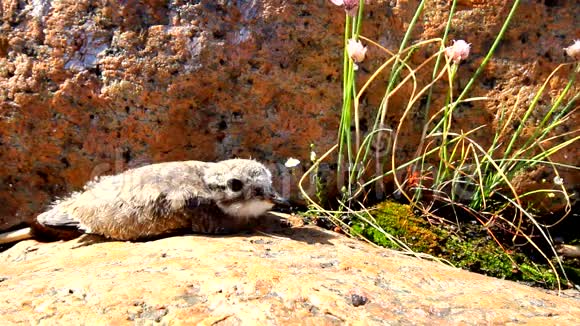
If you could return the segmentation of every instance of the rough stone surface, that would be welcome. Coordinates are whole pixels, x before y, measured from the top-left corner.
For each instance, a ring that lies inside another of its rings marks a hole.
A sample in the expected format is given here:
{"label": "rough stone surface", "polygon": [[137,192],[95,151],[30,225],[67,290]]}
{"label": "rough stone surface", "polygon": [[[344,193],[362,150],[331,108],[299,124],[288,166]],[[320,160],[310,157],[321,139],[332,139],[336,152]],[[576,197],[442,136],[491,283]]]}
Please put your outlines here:
{"label": "rough stone surface", "polygon": [[120,242],[93,242],[83,245],[82,239],[74,241],[42,244],[31,240],[22,242],[0,254],[0,313],[3,325],[24,324],[53,325],[88,324],[124,325],[129,324],[143,325],[158,322],[165,325],[320,325],[439,324],[486,325],[493,324],[574,325],[580,320],[580,301],[556,296],[517,283],[496,279],[403,255],[395,251],[376,248],[364,243],[314,227],[303,227],[281,229],[274,235],[249,234],[228,237],[180,236],[140,243]]}
{"label": "rough stone surface", "polygon": [[[296,194],[295,183],[282,164],[290,156],[308,161],[310,143],[315,143],[319,153],[335,143],[341,99],[340,84],[344,12],[327,1],[255,1],[65,0],[59,1],[1,0],[0,11],[0,161],[0,230],[31,219],[54,198],[79,188],[92,177],[152,162],[189,159],[208,160],[250,156],[269,162],[285,194]],[[474,87],[471,96],[489,96],[491,101],[464,108],[456,118],[457,128],[467,130],[490,121],[499,107],[513,103],[520,90],[525,105],[538,86],[557,65],[568,60],[561,49],[580,36],[577,25],[580,9],[573,1],[522,1],[516,17],[496,54]],[[465,39],[472,44],[472,55],[459,69],[472,73],[484,56],[508,11],[511,1],[460,1],[449,39]],[[417,0],[377,1],[367,7],[363,34],[391,49],[397,48],[418,4]],[[445,24],[449,1],[430,1],[413,36],[417,40],[440,36]],[[401,156],[405,157],[415,152],[421,124],[414,118],[402,133]],[[550,84],[538,111],[540,115],[565,81],[569,69],[564,69]],[[382,54],[372,47],[360,70],[361,80],[382,63]],[[392,99],[387,122],[392,128],[406,103],[404,90]],[[379,82],[365,98],[363,112],[371,111],[379,102],[384,90]],[[563,152],[555,159],[578,165],[578,146]],[[579,176],[566,174],[563,179],[570,185],[579,184]],[[425,58],[420,51],[411,60],[416,66]],[[458,87],[465,85],[468,74],[460,74]],[[568,123],[575,129],[579,122],[576,114]],[[536,182],[553,177],[539,172]],[[484,144],[489,138],[489,131],[479,136]],[[435,98],[444,99],[444,93],[436,89]]]}

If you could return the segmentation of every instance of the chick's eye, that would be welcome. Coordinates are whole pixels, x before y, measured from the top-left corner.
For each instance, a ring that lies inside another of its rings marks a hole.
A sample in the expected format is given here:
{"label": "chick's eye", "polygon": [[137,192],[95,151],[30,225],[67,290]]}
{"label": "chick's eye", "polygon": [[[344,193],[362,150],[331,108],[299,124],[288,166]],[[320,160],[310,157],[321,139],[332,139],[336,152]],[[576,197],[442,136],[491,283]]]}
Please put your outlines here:
{"label": "chick's eye", "polygon": [[237,192],[243,189],[243,183],[241,180],[233,178],[235,179],[233,179],[228,180],[227,184],[229,189],[232,191]]}

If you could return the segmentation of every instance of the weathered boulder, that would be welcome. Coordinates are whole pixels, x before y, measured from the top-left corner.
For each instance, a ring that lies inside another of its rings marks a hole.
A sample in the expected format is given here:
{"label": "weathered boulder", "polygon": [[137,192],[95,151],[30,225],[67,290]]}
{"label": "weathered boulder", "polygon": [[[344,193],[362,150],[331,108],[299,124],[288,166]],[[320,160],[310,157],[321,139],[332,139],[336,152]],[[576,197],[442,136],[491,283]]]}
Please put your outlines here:
{"label": "weathered boulder", "polygon": [[[290,155],[308,161],[310,143],[315,143],[319,152],[327,149],[335,142],[341,105],[342,35],[344,11],[325,0],[292,2],[276,0],[248,1],[203,0],[199,1],[113,1],[71,0],[53,1],[1,0],[0,12],[0,230],[28,221],[54,198],[79,188],[92,177],[152,162],[189,159],[208,160],[251,156],[269,163],[285,195],[296,194],[296,186],[282,164]],[[465,130],[490,122],[499,107],[512,104],[520,91],[525,103],[557,64],[566,61],[562,49],[580,36],[576,22],[580,9],[573,1],[523,1],[496,55],[473,88],[472,96],[489,96],[492,100],[464,108],[454,123]],[[511,2],[493,0],[489,1],[460,1],[449,39],[465,39],[472,44],[472,56],[462,65],[458,85],[462,86],[481,61],[508,12]],[[367,7],[362,33],[391,49],[397,49],[417,5],[417,0],[384,1],[376,0]],[[433,1],[427,6],[412,38],[418,40],[441,36],[447,17],[448,1]],[[414,122],[402,132],[401,156],[414,154],[420,133],[420,122]],[[361,79],[367,78],[384,57],[372,47],[360,70]],[[365,98],[362,112],[376,108],[384,91],[382,83],[377,83]],[[388,122],[393,126],[406,103],[404,96],[392,98]],[[550,85],[542,105],[554,98],[567,77],[564,71]],[[556,158],[569,164],[578,164],[577,148],[569,148]],[[565,184],[578,184],[579,176],[564,176]],[[415,65],[425,59],[422,52],[411,58]],[[435,99],[444,99],[444,91],[435,89]],[[578,114],[567,122],[575,128],[578,124]],[[475,135],[484,142],[489,139],[489,133]],[[430,77],[430,72],[418,76],[423,80]]]}
{"label": "weathered boulder", "polygon": [[404,255],[398,252],[379,248],[315,227],[293,227],[276,232],[275,236],[256,234],[216,237],[186,235],[145,242],[98,242],[86,245],[79,241],[40,244],[32,240],[22,242],[0,254],[0,313],[3,325],[28,324],[50,325],[97,324],[117,325],[132,324],[143,325],[158,322],[164,325],[303,325],[458,324],[481,325],[497,324],[572,325],[580,321],[580,301],[557,296],[513,282],[492,278]]}

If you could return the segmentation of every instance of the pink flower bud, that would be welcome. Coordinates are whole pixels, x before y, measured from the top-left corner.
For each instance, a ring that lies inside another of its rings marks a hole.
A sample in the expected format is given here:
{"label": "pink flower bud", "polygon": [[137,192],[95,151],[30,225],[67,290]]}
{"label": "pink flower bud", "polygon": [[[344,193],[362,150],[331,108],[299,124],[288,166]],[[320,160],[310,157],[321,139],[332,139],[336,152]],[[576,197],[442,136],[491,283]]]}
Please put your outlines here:
{"label": "pink flower bud", "polygon": [[580,60],[580,40],[575,40],[573,44],[570,46],[564,49],[566,52],[566,54],[576,60]]}
{"label": "pink flower bud", "polygon": [[349,16],[355,16],[357,13],[359,5],[359,0],[330,0],[332,3],[338,6],[343,6],[345,10]]}
{"label": "pink flower bud", "polygon": [[448,58],[456,64],[459,64],[461,60],[465,60],[469,56],[470,48],[470,44],[469,44],[463,40],[454,41],[453,40],[453,45],[445,49],[445,53]]}
{"label": "pink flower bud", "polygon": [[365,59],[367,49],[360,41],[352,39],[349,39],[348,42],[347,48],[347,52],[350,58],[356,63],[361,62]]}

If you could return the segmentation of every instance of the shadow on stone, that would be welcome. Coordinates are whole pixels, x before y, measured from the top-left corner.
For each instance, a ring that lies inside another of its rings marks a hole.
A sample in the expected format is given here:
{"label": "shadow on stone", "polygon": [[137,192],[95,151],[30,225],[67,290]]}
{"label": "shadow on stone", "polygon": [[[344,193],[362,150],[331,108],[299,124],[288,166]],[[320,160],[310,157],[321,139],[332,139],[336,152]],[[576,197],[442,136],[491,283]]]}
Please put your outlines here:
{"label": "shadow on stone", "polygon": [[[292,220],[269,214],[260,218],[259,224],[250,230],[240,232],[231,234],[217,235],[192,233],[190,229],[183,229],[177,230],[164,234],[131,241],[137,243],[148,242],[176,236],[187,236],[187,235],[219,238],[240,237],[269,236],[274,237],[281,237],[309,244],[313,244],[317,243],[322,244],[333,245],[328,241],[337,237],[328,231],[313,227],[304,226],[299,222],[299,218]],[[99,243],[121,241],[107,238],[96,234],[83,234],[76,240],[78,244],[73,247],[73,249],[84,247]]]}
{"label": "shadow on stone", "polygon": [[328,241],[337,237],[326,230],[326,232],[320,229],[312,227],[294,227],[287,229],[276,232],[277,235],[283,236],[291,239],[297,241],[304,242],[308,244],[313,244],[317,243],[321,244],[334,245]]}

